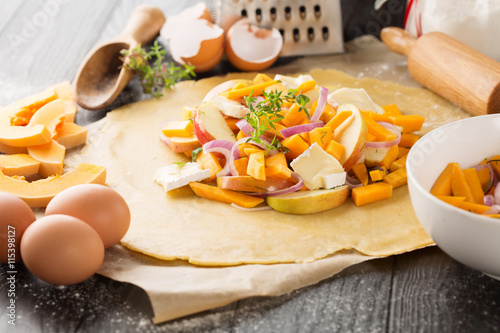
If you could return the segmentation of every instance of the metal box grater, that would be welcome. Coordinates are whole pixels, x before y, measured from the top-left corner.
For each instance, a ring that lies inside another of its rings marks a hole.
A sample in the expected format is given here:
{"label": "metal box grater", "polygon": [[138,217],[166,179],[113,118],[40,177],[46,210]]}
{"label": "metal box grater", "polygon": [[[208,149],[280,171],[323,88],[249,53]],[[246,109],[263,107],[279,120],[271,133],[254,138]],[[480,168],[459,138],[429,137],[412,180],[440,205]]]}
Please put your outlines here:
{"label": "metal box grater", "polygon": [[283,47],[280,56],[317,55],[319,54],[340,53],[344,51],[340,0],[230,0],[213,0],[213,10],[216,23],[227,31],[231,24],[241,17],[247,17],[251,23],[261,26],[278,28],[283,37]]}

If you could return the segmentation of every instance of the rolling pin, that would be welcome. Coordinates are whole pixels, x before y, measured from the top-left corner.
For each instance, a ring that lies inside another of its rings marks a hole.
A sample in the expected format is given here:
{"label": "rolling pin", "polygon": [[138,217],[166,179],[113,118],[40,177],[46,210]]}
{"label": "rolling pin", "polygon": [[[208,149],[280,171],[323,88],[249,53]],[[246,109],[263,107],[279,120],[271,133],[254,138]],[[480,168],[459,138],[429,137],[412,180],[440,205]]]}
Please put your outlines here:
{"label": "rolling pin", "polygon": [[402,29],[395,27],[386,27],[381,32],[381,39],[391,51],[408,56],[408,69],[412,77],[419,83],[473,115],[482,115],[500,112],[500,63],[473,49],[445,34],[438,32],[431,32],[423,35],[417,39]]}

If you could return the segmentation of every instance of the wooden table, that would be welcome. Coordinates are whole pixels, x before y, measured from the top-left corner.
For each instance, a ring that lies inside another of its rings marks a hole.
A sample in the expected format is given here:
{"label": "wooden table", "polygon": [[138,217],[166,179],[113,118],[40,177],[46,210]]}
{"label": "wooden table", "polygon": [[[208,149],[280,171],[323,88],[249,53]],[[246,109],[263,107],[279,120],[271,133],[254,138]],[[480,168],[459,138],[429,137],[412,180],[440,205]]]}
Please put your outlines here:
{"label": "wooden table", "polygon": [[[71,332],[75,331],[94,332],[155,332],[159,331],[180,332],[443,332],[487,332],[500,330],[500,283],[453,260],[435,246],[401,255],[366,262],[349,268],[339,274],[316,285],[302,289],[280,297],[245,299],[226,306],[159,325],[152,324],[150,318],[154,315],[145,291],[133,285],[118,282],[96,275],[81,284],[63,287],[49,285],[35,278],[19,263],[15,277],[15,327],[8,324],[7,295],[10,287],[6,264],[0,271],[0,332]],[[88,1],[48,0],[4,1],[0,5],[0,106],[61,81],[72,79],[80,62],[91,47],[121,31],[132,10],[141,1]],[[98,112],[80,111],[77,123],[85,124],[100,118],[111,108],[145,98],[137,82],[133,82],[110,108]],[[158,1],[151,1],[163,10],[167,16],[196,1]],[[232,69],[227,63],[207,75],[217,74]]]}

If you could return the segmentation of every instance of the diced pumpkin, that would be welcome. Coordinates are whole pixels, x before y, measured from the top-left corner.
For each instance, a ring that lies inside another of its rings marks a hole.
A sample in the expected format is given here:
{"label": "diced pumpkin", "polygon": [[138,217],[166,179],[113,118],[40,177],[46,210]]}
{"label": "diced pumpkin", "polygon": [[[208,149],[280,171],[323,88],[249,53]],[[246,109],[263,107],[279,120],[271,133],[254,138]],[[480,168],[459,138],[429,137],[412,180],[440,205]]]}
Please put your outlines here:
{"label": "diced pumpkin", "polygon": [[483,214],[490,209],[490,207],[482,204],[472,203],[474,202],[468,202],[467,199],[461,203],[459,207],[460,208],[468,211],[474,213],[479,214]]}
{"label": "diced pumpkin", "polygon": [[466,197],[448,196],[438,196],[440,195],[436,196],[436,197],[443,201],[456,207],[460,207],[460,205],[464,202],[465,198]]}
{"label": "diced pumpkin", "polygon": [[393,187],[390,185],[383,182],[377,182],[369,185],[358,187],[352,189],[352,200],[356,206],[360,206],[368,204],[385,199],[390,198],[392,194]]}
{"label": "diced pumpkin", "polygon": [[400,144],[399,146],[398,155],[398,159],[408,154],[410,150],[410,147],[402,147]]}
{"label": "diced pumpkin", "polygon": [[368,133],[370,133],[375,136],[377,142],[378,141],[390,141],[396,139],[396,135],[391,132],[382,126],[370,117],[364,117],[365,119],[368,130]]}
{"label": "diced pumpkin", "polygon": [[364,115],[369,117],[375,121],[382,121],[394,124],[393,118],[392,120],[391,117],[385,114],[381,114],[371,111],[364,111],[363,113]]}
{"label": "diced pumpkin", "polygon": [[319,127],[315,128],[309,132],[309,140],[311,145],[315,143],[316,143],[323,149],[325,149],[329,142],[332,141],[333,137],[333,133],[330,127]]}
{"label": "diced pumpkin", "polygon": [[[263,149],[257,148],[253,144],[249,143],[245,143],[247,142],[243,143],[242,143],[238,146],[239,156],[242,157],[248,156],[245,150],[250,151],[248,152],[253,152],[258,151]],[[257,150],[254,150],[252,149],[256,149]]]}
{"label": "diced pumpkin", "polygon": [[244,133],[244,132],[240,130],[240,132],[239,130],[236,136],[236,140],[239,140],[244,138],[248,136]]}
{"label": "diced pumpkin", "polygon": [[201,165],[202,169],[206,169],[210,170],[210,176],[207,180],[207,181],[211,181],[215,180],[216,176],[216,174],[222,170],[223,169],[219,161],[216,156],[212,153],[206,153],[202,151],[197,155],[196,162]]}
{"label": "diced pumpkin", "polygon": [[390,185],[394,188],[407,184],[407,174],[406,167],[402,167],[390,173],[383,178],[383,182],[384,182]]}
{"label": "diced pumpkin", "polygon": [[[325,106],[323,111],[320,117],[321,120],[326,124],[332,120],[336,115],[337,114],[336,109],[334,109],[331,105],[327,103]],[[317,105],[317,100],[311,107],[311,114],[314,114],[315,109]]]}
{"label": "diced pumpkin", "polygon": [[304,111],[301,111],[298,105],[294,103],[288,110],[285,115],[283,119],[281,121],[285,126],[289,127],[297,125],[302,124],[303,121],[308,120],[307,115]]}
{"label": "diced pumpkin", "polygon": [[389,104],[391,105],[386,105],[382,107],[386,113],[388,113],[392,115],[402,115],[401,111],[399,109],[396,104]]}
{"label": "diced pumpkin", "polygon": [[31,157],[40,162],[39,173],[42,177],[47,177],[55,175],[61,175],[63,171],[64,159],[66,150],[64,146],[60,144],[53,140],[52,139],[49,143],[41,145],[28,147],[28,153]]}
{"label": "diced pumpkin", "polygon": [[473,168],[463,169],[463,171],[466,179],[470,189],[475,203],[480,204],[484,204],[484,193],[479,178],[475,169]]}
{"label": "diced pumpkin", "polygon": [[0,170],[0,191],[11,193],[17,196],[26,202],[31,207],[46,207],[50,200],[61,191],[74,185],[92,183],[104,185],[106,181],[106,169],[103,167],[85,163],[82,163],[70,171],[60,176],[56,176],[31,182],[21,180],[17,180],[11,177],[3,175]]}
{"label": "diced pumpkin", "polygon": [[242,176],[247,175],[248,159],[250,158],[246,157],[242,157],[234,161],[234,165],[237,172],[237,175]]}
{"label": "diced pumpkin", "polygon": [[280,165],[271,165],[273,166],[266,167],[265,170],[266,179],[269,177],[283,179],[289,179],[291,176],[291,171],[288,167]]}
{"label": "diced pumpkin", "polygon": [[250,144],[249,147],[244,146],[243,148],[244,156],[249,156],[254,153],[263,152],[264,150],[256,146]]}
{"label": "diced pumpkin", "polygon": [[220,95],[232,100],[238,99],[251,94],[252,92],[252,96],[257,96],[262,95],[263,90],[267,87],[271,86],[279,82],[275,80],[270,80],[272,81],[268,81],[253,85],[244,87],[243,88],[230,90],[222,93]]}
{"label": "diced pumpkin", "polygon": [[237,134],[240,130],[238,126],[235,124],[241,119],[231,117],[227,117],[226,116],[225,121],[228,126],[233,132],[233,133]]}
{"label": "diced pumpkin", "polygon": [[270,177],[265,180],[258,180],[253,177],[249,176],[225,176],[217,178],[217,187],[223,189],[244,192],[259,192],[264,193],[270,191],[283,189],[292,186],[294,183],[286,179]]}
{"label": "diced pumpkin", "polygon": [[265,151],[258,151],[260,152],[255,152],[249,155],[249,159],[247,169],[247,174],[259,180],[263,180],[264,181],[266,180],[265,167]]}
{"label": "diced pumpkin", "polygon": [[477,174],[482,188],[483,188],[483,192],[489,185],[491,181],[493,181],[490,176],[490,169],[488,168],[482,168],[484,169],[477,170]]}
{"label": "diced pumpkin", "polygon": [[60,128],[56,137],[56,141],[67,149],[70,149],[82,145],[86,143],[87,133],[88,132],[87,128],[77,125],[72,122],[63,122]]}
{"label": "diced pumpkin", "polygon": [[[389,171],[392,172],[396,171],[397,170],[406,166],[406,162],[408,154],[407,154],[402,157],[400,157],[390,165]],[[399,148],[398,150],[398,157],[399,155]]]}
{"label": "diced pumpkin", "polygon": [[474,202],[474,198],[472,192],[468,183],[465,175],[459,164],[454,162],[452,163],[451,180],[451,189],[454,196],[461,196],[465,197],[467,202]]}
{"label": "diced pumpkin", "polygon": [[373,181],[371,182],[376,182],[381,180],[384,178],[385,174],[386,173],[381,170],[375,169],[376,170],[371,170],[369,173],[370,179]]}
{"label": "diced pumpkin", "polygon": [[310,147],[309,146],[300,135],[296,134],[295,134],[281,141],[282,145],[286,147],[289,151],[286,153],[286,157],[291,160],[295,159],[296,158],[306,150]]}
{"label": "diced pumpkin", "polygon": [[420,131],[421,128],[425,120],[425,118],[421,116],[417,115],[397,115],[395,116],[390,116],[390,118],[393,122],[394,124],[402,127],[403,129],[402,133],[408,133]]}
{"label": "diced pumpkin", "polygon": [[192,135],[193,131],[193,123],[189,120],[181,120],[177,121],[170,121],[165,124],[162,128],[161,130],[163,134],[167,137],[189,137]]}
{"label": "diced pumpkin", "polygon": [[195,194],[201,197],[225,203],[233,204],[246,208],[252,208],[264,202],[265,199],[261,198],[254,197],[241,193],[229,190],[221,189],[215,186],[213,186],[196,182],[190,182],[189,184]]}
{"label": "diced pumpkin", "polygon": [[325,124],[325,127],[330,127],[333,133],[344,121],[345,121],[351,117],[351,120],[354,118],[350,116],[352,115],[352,111],[346,110],[347,111],[342,111],[337,114],[329,121]]}
{"label": "diced pumpkin", "polygon": [[354,173],[357,178],[363,185],[367,185],[369,180],[369,177],[367,169],[365,163],[356,163],[351,169]]}
{"label": "diced pumpkin", "polygon": [[325,149],[325,151],[340,161],[343,156],[345,152],[345,147],[336,141],[335,140],[331,140],[327,145]]}
{"label": "diced pumpkin", "polygon": [[397,144],[401,147],[405,147],[409,148],[413,146],[420,138],[420,136],[413,134],[408,133],[404,133],[402,134],[401,135],[401,140],[399,144]]}
{"label": "diced pumpkin", "polygon": [[26,154],[14,154],[10,155],[0,155],[0,169],[4,175],[9,176],[25,176],[38,173],[40,162],[34,159]]}
{"label": "diced pumpkin", "polygon": [[399,147],[396,145],[395,145],[391,147],[385,156],[382,160],[380,164],[382,166],[386,169],[390,169],[390,167],[397,159]]}
{"label": "diced pumpkin", "polygon": [[258,73],[254,78],[253,80],[253,84],[259,84],[265,82],[272,81],[272,79],[267,75],[262,73]]}
{"label": "diced pumpkin", "polygon": [[300,93],[304,93],[308,91],[313,89],[316,85],[316,81],[314,80],[309,80],[302,83],[298,86],[296,90]]}

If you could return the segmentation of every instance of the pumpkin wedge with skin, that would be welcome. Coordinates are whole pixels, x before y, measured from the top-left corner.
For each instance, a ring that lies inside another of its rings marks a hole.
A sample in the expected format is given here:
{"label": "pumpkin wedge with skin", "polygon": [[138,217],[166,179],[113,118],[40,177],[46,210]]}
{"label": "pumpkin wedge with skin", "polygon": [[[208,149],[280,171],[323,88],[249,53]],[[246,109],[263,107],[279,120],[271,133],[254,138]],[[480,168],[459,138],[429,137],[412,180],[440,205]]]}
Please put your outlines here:
{"label": "pumpkin wedge with skin", "polygon": [[[49,102],[57,99],[57,93],[52,89],[38,94],[29,96],[0,109],[0,143],[10,146],[18,147],[44,144],[50,141],[52,135],[49,129],[44,125],[39,124],[29,125],[29,121],[34,113]],[[20,122],[27,126],[17,126],[11,123],[17,119],[21,119]]]}
{"label": "pumpkin wedge with skin", "polygon": [[106,168],[86,163],[81,163],[69,172],[62,175],[40,180],[29,182],[22,180],[18,180],[5,175],[0,170],[0,191],[10,193],[16,195],[28,204],[31,208],[42,207],[46,207],[52,198],[61,191],[72,186],[80,184],[87,184],[91,183],[105,185],[106,179]]}
{"label": "pumpkin wedge with skin", "polygon": [[67,149],[70,149],[82,145],[86,143],[87,133],[88,132],[87,128],[77,125],[72,122],[64,122],[59,129],[56,137],[55,138],[58,143],[62,145]]}
{"label": "pumpkin wedge with skin", "polygon": [[34,159],[26,154],[14,154],[10,155],[0,155],[0,171],[2,171],[4,175],[11,176],[25,176],[38,173],[40,164],[40,162]]}
{"label": "pumpkin wedge with skin", "polygon": [[40,162],[40,167],[38,172],[41,176],[46,177],[57,175],[61,175],[63,171],[65,152],[66,150],[64,146],[60,144],[53,140],[49,141],[51,142],[41,145],[28,147],[28,153],[31,157]]}

